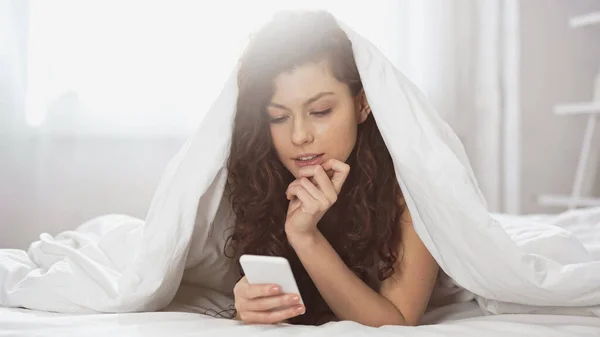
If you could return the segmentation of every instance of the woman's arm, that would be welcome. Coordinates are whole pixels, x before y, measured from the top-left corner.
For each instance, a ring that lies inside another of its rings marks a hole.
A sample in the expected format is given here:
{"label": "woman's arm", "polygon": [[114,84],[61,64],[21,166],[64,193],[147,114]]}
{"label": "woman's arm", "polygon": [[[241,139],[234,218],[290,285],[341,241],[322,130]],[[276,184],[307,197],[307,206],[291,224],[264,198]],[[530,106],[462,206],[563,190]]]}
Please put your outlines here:
{"label": "woman's arm", "polygon": [[378,327],[385,325],[408,325],[403,315],[390,301],[373,290],[368,286],[349,269],[326,239],[320,232],[316,232],[313,236],[289,239],[300,260],[322,296],[339,320],[351,320],[365,325]]}
{"label": "woman's arm", "polygon": [[401,253],[393,276],[383,282],[380,294],[374,291],[352,272],[345,264],[323,235],[318,231],[311,235],[289,237],[290,243],[321,294],[329,306],[340,320],[351,320],[368,326],[399,325],[417,325],[427,306],[437,276],[438,268],[437,264],[414,231],[408,210],[405,210],[400,224],[402,236]]}
{"label": "woman's arm", "polygon": [[394,274],[383,282],[381,286],[380,293],[391,302],[402,312],[404,317],[409,325],[417,325],[425,312],[435,285],[439,271],[439,267],[437,263],[416,233],[414,229],[411,217],[407,207],[402,216],[401,223],[401,243],[398,255],[399,259],[395,266]]}
{"label": "woman's arm", "polygon": [[438,265],[414,231],[409,211],[406,208],[399,222],[402,236],[399,248],[399,260],[395,266],[395,273],[382,284],[381,294],[374,291],[350,270],[318,229],[318,222],[335,201],[348,175],[350,168],[347,164],[331,158],[321,165],[303,167],[298,171],[299,178],[289,185],[286,194],[290,201],[285,226],[286,234],[290,243],[321,294],[329,306],[339,319],[355,321],[369,326],[396,325],[417,325],[428,303],[437,276]]}

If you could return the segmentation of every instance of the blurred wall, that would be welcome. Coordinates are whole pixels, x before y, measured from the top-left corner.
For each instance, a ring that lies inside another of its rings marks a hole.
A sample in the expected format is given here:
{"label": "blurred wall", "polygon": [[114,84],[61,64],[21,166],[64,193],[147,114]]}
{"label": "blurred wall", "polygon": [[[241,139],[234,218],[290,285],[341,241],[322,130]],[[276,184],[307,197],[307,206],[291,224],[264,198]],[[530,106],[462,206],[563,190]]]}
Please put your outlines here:
{"label": "blurred wall", "polygon": [[[560,103],[584,101],[590,101],[593,97],[594,78],[600,69],[600,25],[577,28],[569,28],[569,17],[600,10],[600,0],[529,0],[520,1],[521,51],[520,69],[521,73],[521,133],[522,137],[521,168],[522,213],[557,212],[565,208],[543,207],[537,204],[537,197],[541,194],[571,194],[572,187],[586,123],[587,116],[556,116],[553,112],[553,106]],[[600,127],[596,127],[594,151],[588,171],[586,188],[582,191],[600,198],[600,166],[597,161],[600,154]]]}
{"label": "blurred wall", "polygon": [[15,137],[0,137],[0,248],[27,248],[30,242],[37,239],[41,232],[56,234],[61,231],[73,229],[84,221],[108,213],[120,213],[144,218],[152,197],[161,175],[169,160],[183,143],[184,139],[29,139],[19,139]]}

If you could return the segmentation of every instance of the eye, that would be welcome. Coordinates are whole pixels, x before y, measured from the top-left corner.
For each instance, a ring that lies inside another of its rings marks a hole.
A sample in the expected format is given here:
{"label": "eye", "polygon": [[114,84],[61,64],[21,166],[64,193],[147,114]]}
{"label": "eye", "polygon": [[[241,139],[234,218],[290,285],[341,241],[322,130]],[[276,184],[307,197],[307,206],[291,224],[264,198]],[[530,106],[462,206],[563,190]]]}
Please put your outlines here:
{"label": "eye", "polygon": [[316,111],[311,113],[313,115],[315,115],[319,117],[328,115],[333,110],[330,108],[325,110],[320,111]]}
{"label": "eye", "polygon": [[273,124],[279,124],[284,122],[287,118],[287,116],[279,116],[277,117],[271,117],[269,118],[269,122]]}

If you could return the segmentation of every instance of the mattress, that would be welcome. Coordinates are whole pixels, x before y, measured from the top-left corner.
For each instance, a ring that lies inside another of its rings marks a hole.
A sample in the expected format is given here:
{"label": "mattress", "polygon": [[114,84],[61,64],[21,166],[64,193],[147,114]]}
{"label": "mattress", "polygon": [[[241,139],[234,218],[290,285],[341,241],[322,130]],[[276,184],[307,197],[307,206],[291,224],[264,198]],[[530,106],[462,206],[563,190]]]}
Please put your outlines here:
{"label": "mattress", "polygon": [[318,327],[309,326],[273,325],[245,325],[240,322],[193,313],[169,311],[117,314],[83,314],[79,315],[52,313],[23,309],[14,309],[0,308],[0,337],[47,336],[51,337],[86,336],[120,336],[124,337],[141,336],[285,336],[384,336],[431,337],[438,336],[455,337],[485,336],[489,337],[512,336],[544,337],[563,336],[600,336],[600,318],[592,317],[557,315],[484,315],[475,302],[471,301],[445,306],[428,312],[424,319],[425,325],[416,327],[387,326],[379,328],[370,328],[350,321],[329,323]]}

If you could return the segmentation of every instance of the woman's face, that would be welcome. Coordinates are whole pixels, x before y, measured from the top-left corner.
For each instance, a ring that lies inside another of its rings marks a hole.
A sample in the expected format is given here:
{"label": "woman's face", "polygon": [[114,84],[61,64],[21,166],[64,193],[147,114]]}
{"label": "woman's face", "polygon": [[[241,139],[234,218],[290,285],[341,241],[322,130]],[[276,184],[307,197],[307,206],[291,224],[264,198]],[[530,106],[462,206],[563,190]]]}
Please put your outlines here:
{"label": "woman's face", "polygon": [[292,71],[280,74],[274,79],[275,91],[270,103],[267,107],[269,118],[271,137],[279,158],[285,167],[297,178],[300,167],[321,164],[329,159],[336,159],[345,162],[354,148],[357,137],[357,126],[366,119],[370,111],[363,93],[353,98],[347,84],[339,81],[334,77],[327,62],[323,61],[316,63],[309,63],[296,68]]}

